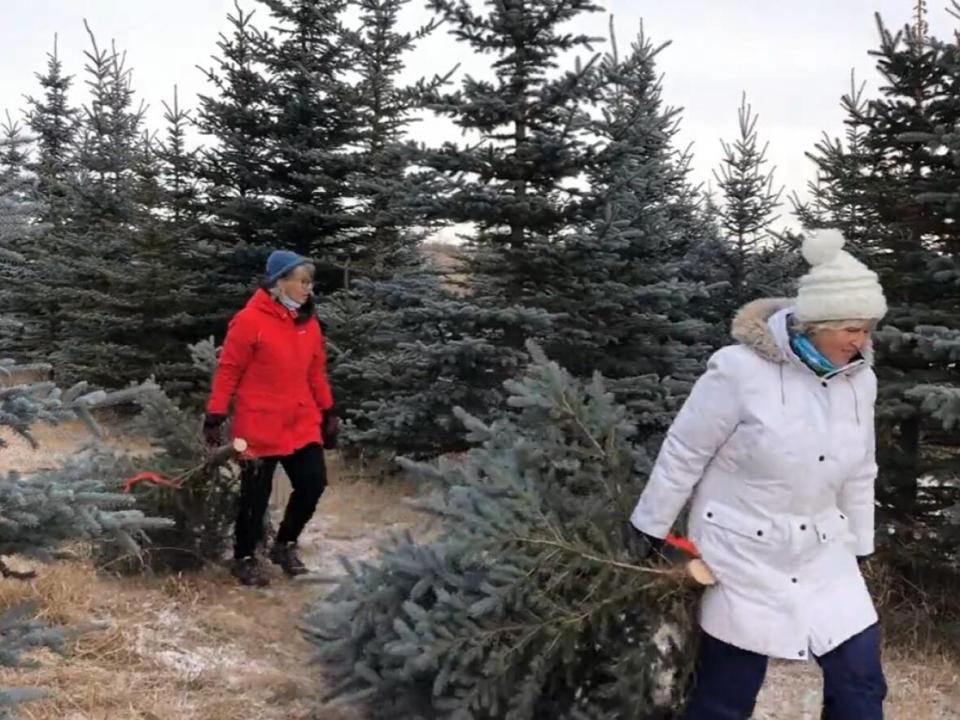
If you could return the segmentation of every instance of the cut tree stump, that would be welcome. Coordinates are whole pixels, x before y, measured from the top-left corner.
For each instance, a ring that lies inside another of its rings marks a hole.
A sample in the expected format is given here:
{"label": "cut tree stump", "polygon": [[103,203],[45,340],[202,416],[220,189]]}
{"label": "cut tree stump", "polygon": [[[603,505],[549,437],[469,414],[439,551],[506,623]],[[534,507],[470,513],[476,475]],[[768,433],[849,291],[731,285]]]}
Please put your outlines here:
{"label": "cut tree stump", "polygon": [[697,583],[704,586],[711,586],[716,584],[716,580],[712,572],[702,559],[696,558],[689,561],[686,565],[687,574]]}

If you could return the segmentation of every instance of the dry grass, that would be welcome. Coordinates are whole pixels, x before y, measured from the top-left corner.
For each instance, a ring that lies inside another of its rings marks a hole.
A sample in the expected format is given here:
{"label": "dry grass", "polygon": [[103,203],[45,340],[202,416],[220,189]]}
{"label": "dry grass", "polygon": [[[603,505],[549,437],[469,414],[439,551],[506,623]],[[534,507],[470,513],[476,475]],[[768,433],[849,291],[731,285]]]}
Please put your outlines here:
{"label": "dry grass", "polygon": [[[20,717],[30,720],[362,720],[362,716],[345,710],[317,709],[314,704],[323,683],[318,669],[310,665],[310,648],[295,627],[301,610],[323,588],[279,579],[266,591],[238,588],[223,568],[192,575],[166,578],[98,576],[89,565],[79,562],[40,567],[40,576],[33,582],[0,581],[0,608],[28,599],[38,600],[43,618],[68,625],[102,621],[107,626],[74,640],[65,659],[45,651],[36,655],[42,667],[31,670],[0,669],[0,686],[42,686],[53,690],[50,698],[21,706]],[[923,620],[934,604],[951,600],[905,591],[882,576],[872,582],[891,630],[885,664],[891,692],[886,716],[893,720],[944,720],[960,718],[960,666],[937,641],[936,630]],[[331,454],[329,487],[303,539],[306,560],[325,574],[339,572],[336,556],[371,557],[379,540],[390,531],[414,526],[423,519],[403,503],[412,490],[403,484],[357,480],[354,467],[346,468]],[[773,663],[754,720],[817,720],[821,685],[818,666],[811,663]],[[0,471],[15,467],[22,470],[50,465],[72,450],[83,432],[79,426],[39,429],[42,450],[34,452],[18,438],[0,456]],[[285,495],[282,481],[274,504],[281,507]],[[124,447],[136,450],[144,444],[123,440]]]}
{"label": "dry grass", "polygon": [[[960,717],[960,668],[946,656],[937,654],[918,655],[914,652],[906,652],[893,648],[887,648],[884,661],[885,671],[890,691],[885,708],[885,716],[890,720],[954,720]],[[783,662],[772,663],[753,720],[819,720],[822,682],[819,667],[813,662]]]}
{"label": "dry grass", "polygon": [[308,665],[309,650],[294,626],[298,608],[308,600],[306,588],[291,586],[253,593],[236,588],[222,572],[212,572],[186,579],[96,579],[86,566],[62,564],[46,568],[38,581],[12,589],[6,587],[0,603],[32,599],[40,601],[43,617],[57,623],[75,624],[99,618],[109,624],[106,630],[92,631],[74,642],[65,661],[45,652],[39,656],[43,666],[35,670],[7,670],[0,673],[0,684],[42,686],[54,691],[49,699],[24,705],[21,716],[33,720],[71,719],[162,720],[181,718],[228,720],[243,718],[309,718],[316,677]]}
{"label": "dry grass", "polygon": [[[32,447],[25,439],[6,428],[0,428],[0,438],[7,442],[8,447],[0,450],[0,473],[15,469],[21,472],[28,472],[55,467],[61,460],[86,442],[94,439],[84,425],[79,421],[71,421],[56,425],[38,424],[31,429],[31,434],[38,444],[37,448]],[[141,454],[150,448],[145,440],[111,435],[108,427],[104,429],[108,434],[102,441],[117,449]]]}
{"label": "dry grass", "polygon": [[937,573],[915,567],[902,567],[895,569],[889,565],[873,564],[866,573],[867,579],[884,621],[884,632],[888,643],[904,651],[919,654],[947,654],[960,665],[960,578],[955,574],[942,571]]}
{"label": "dry grass", "polygon": [[[31,582],[0,580],[0,609],[29,599],[39,603],[41,617],[51,623],[80,626],[99,621],[105,625],[70,642],[66,658],[44,650],[35,654],[39,669],[0,669],[0,687],[43,687],[52,690],[50,698],[23,705],[19,715],[26,720],[308,720],[359,720],[347,710],[317,710],[315,703],[322,682],[318,668],[310,665],[311,650],[296,628],[302,610],[324,587],[288,581],[275,572],[273,585],[263,591],[238,587],[223,567],[181,577],[112,577],[98,574],[85,562],[66,562],[38,567],[39,577]],[[399,483],[385,485],[347,479],[335,455],[330,457],[330,486],[303,538],[305,560],[324,574],[338,573],[337,556],[372,557],[379,541],[391,530],[416,524],[420,516],[403,503],[411,488]],[[44,428],[37,434],[43,448],[35,453],[21,439],[11,439],[11,447],[0,453],[0,471],[15,467],[21,470],[49,466],[68,454],[82,437],[81,427],[70,425],[56,429]],[[25,566],[24,561],[15,558],[10,563]],[[124,445],[137,450],[136,442]]]}

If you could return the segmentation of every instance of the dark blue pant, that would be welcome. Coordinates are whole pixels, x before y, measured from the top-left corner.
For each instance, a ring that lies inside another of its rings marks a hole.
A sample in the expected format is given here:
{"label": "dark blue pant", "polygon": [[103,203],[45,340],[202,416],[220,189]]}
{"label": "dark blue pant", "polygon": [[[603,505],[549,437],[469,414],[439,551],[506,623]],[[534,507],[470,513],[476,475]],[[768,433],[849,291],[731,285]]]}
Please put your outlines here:
{"label": "dark blue pant", "polygon": [[[701,641],[692,696],[683,720],[750,720],[766,672],[768,659],[764,656],[737,648],[701,632]],[[882,706],[887,690],[880,659],[880,637],[877,625],[873,625],[817,660],[822,669],[824,681],[823,720],[883,720]]]}

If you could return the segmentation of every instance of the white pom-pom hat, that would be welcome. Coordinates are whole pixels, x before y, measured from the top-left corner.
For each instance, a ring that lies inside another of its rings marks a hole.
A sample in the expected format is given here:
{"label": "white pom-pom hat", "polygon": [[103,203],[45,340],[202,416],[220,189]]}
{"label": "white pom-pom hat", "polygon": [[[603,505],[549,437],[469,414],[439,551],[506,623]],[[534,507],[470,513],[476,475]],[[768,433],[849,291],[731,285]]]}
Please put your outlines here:
{"label": "white pom-pom hat", "polygon": [[811,322],[845,320],[879,320],[887,313],[887,303],[876,273],[870,270],[866,266],[843,249],[845,241],[841,232],[835,229],[824,229],[809,234],[802,244],[802,254],[811,266],[810,271],[799,280],[797,297],[794,309],[795,318],[802,322]]}

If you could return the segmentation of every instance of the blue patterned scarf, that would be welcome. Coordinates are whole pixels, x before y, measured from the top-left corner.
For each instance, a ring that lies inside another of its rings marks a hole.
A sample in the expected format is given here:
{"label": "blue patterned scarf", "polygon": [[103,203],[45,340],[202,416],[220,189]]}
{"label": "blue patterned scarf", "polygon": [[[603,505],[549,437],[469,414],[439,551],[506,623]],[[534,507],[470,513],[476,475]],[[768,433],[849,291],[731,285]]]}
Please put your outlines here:
{"label": "blue patterned scarf", "polygon": [[789,343],[791,348],[804,364],[812,370],[817,376],[822,377],[836,372],[838,368],[818,350],[808,336],[791,328],[789,332]]}

